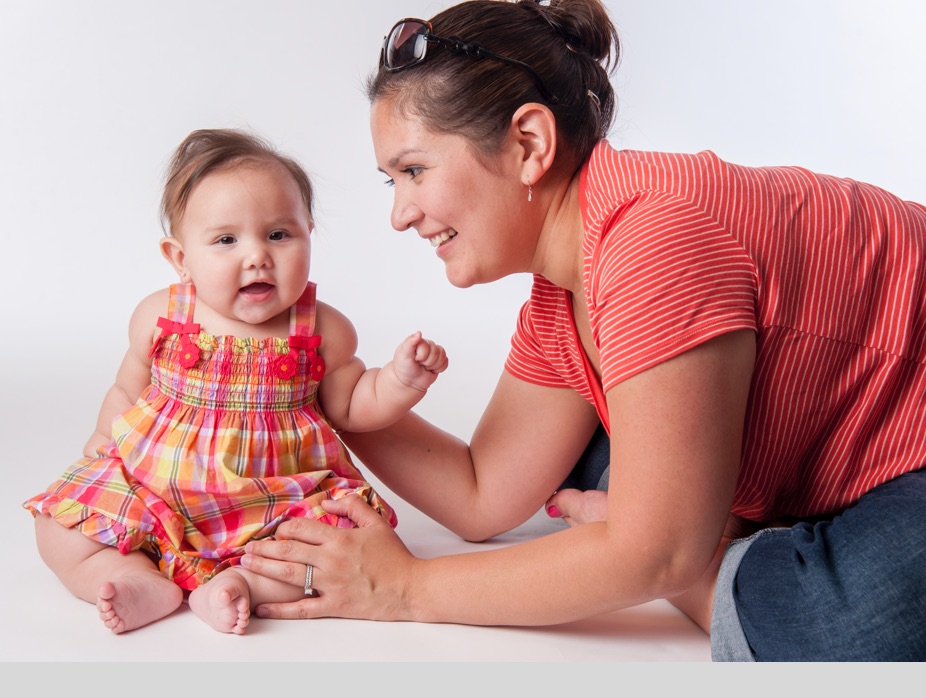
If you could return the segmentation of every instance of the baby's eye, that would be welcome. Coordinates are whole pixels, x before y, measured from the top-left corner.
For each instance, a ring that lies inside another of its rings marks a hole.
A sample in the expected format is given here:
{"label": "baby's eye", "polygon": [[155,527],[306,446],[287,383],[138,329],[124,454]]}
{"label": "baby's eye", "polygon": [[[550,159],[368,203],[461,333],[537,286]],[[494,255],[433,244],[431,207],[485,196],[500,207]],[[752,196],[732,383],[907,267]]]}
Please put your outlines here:
{"label": "baby's eye", "polygon": [[232,236],[222,236],[217,240],[218,244],[223,245],[228,245],[232,244],[237,240]]}
{"label": "baby's eye", "polygon": [[280,230],[274,231],[269,235],[269,239],[276,241],[283,240],[287,235],[285,231]]}

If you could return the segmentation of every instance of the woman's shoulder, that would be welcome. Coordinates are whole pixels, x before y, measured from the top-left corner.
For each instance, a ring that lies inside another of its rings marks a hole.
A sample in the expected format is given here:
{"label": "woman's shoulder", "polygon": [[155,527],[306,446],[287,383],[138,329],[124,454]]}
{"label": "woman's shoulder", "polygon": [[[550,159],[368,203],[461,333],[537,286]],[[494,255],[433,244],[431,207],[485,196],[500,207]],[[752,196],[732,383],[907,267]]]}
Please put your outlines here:
{"label": "woman's shoulder", "polygon": [[[712,169],[721,168],[728,164],[709,149],[694,153],[624,149],[615,148],[605,139],[598,143],[587,161],[584,174],[586,178],[597,177],[597,185],[635,189],[644,188],[648,189],[664,187],[681,176],[692,176],[709,174]],[[620,178],[614,179],[615,173]]]}

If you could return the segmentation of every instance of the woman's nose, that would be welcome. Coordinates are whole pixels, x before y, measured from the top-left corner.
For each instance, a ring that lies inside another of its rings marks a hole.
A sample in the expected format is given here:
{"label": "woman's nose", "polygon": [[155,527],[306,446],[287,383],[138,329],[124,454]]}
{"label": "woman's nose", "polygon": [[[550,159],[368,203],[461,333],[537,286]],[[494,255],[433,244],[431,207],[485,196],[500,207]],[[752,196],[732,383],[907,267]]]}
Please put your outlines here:
{"label": "woman's nose", "polygon": [[391,213],[391,223],[393,228],[398,231],[404,231],[413,226],[424,216],[418,206],[402,197],[396,192]]}

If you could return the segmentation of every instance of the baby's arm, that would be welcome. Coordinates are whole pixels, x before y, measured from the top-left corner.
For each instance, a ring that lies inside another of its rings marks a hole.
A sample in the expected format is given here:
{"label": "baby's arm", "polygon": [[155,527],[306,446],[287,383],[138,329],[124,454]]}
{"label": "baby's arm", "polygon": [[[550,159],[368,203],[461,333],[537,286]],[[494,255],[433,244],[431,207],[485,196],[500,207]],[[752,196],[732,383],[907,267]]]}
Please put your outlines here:
{"label": "baby's arm", "polygon": [[319,329],[324,332],[322,350],[327,362],[330,356],[334,361],[319,386],[319,398],[326,415],[336,428],[351,431],[370,431],[382,428],[398,420],[423,398],[428,388],[449,365],[443,347],[424,339],[419,331],[405,339],[397,348],[393,359],[381,368],[367,368],[354,353],[356,349],[356,333],[345,317],[331,308],[326,330]]}
{"label": "baby's arm", "polygon": [[112,441],[111,425],[114,419],[134,404],[150,382],[151,358],[147,355],[153,341],[158,314],[167,306],[167,291],[159,291],[149,296],[140,303],[134,312],[129,324],[129,347],[117,372],[114,384],[107,390],[98,414],[95,430],[86,443],[83,450],[84,455],[88,457],[97,457],[97,449]]}

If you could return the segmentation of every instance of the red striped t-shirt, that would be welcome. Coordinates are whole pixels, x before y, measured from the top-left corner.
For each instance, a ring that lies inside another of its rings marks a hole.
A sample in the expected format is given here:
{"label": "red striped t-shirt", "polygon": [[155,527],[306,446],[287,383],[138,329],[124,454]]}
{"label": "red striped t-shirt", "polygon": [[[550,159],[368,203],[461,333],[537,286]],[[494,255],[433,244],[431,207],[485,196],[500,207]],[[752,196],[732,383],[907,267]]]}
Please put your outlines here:
{"label": "red striped t-shirt", "polygon": [[580,194],[585,229],[584,285],[593,337],[600,356],[601,382],[590,369],[575,334],[569,293],[536,275],[530,298],[521,311],[506,367],[513,376],[541,385],[572,388],[594,403],[607,426],[607,412],[600,395],[621,381],[723,333],[748,327],[757,333],[757,359],[750,392],[741,470],[732,511],[757,522],[783,516],[807,516],[841,510],[873,487],[926,464],[926,206],[905,202],[875,186],[792,167],[751,168],[725,163],[709,151],[694,155],[617,151],[602,141],[581,173]]}

